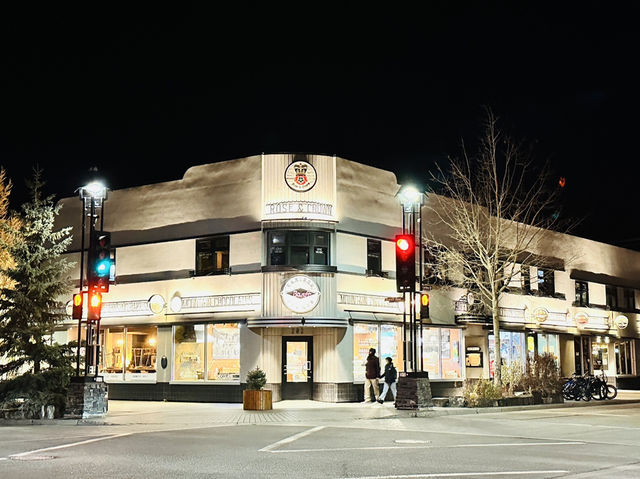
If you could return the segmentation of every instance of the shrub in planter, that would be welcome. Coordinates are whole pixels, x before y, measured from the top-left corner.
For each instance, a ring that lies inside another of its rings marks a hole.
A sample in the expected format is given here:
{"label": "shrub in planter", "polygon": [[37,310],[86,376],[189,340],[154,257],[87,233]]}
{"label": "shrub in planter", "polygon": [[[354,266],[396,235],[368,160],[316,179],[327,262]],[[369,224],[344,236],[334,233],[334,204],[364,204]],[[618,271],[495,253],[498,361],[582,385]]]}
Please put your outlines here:
{"label": "shrub in planter", "polygon": [[540,355],[536,353],[533,358],[529,358],[527,362],[526,371],[521,383],[524,388],[536,396],[539,394],[542,398],[551,397],[559,394],[562,390],[563,380],[560,374],[560,370],[556,364],[554,356],[547,353]]}
{"label": "shrub in planter", "polygon": [[272,409],[272,391],[262,389],[266,383],[266,374],[257,367],[247,374],[247,388],[243,392],[243,409],[248,410],[268,410]]}
{"label": "shrub in planter", "polygon": [[464,397],[466,402],[469,407],[485,407],[494,405],[494,402],[503,398],[503,391],[502,387],[494,385],[493,381],[485,379],[480,379],[473,382],[468,382],[464,390]]}
{"label": "shrub in planter", "polygon": [[502,365],[501,370],[501,379],[508,395],[513,397],[514,391],[523,389],[522,382],[524,375],[522,362],[515,360],[506,365]]}

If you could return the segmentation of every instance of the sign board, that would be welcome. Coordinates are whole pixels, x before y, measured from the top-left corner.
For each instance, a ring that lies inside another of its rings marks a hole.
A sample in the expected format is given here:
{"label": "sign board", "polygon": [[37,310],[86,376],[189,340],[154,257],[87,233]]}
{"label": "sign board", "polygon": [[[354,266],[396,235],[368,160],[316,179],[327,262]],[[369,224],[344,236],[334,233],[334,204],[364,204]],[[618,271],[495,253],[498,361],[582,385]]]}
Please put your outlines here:
{"label": "sign board", "polygon": [[286,307],[295,313],[304,313],[309,312],[316,307],[320,299],[320,291],[314,280],[305,275],[297,275],[288,279],[283,285],[281,291],[281,297],[283,302]]}
{"label": "sign board", "polygon": [[465,365],[468,367],[483,367],[483,356],[481,347],[477,346],[467,346],[465,353]]}

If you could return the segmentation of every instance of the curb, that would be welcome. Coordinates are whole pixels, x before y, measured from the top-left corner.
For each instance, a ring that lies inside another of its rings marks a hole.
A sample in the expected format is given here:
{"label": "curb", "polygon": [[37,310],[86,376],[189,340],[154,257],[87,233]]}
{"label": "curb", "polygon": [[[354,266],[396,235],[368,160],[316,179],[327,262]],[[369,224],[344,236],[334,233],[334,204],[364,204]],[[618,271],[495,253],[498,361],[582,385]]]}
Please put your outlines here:
{"label": "curb", "polygon": [[435,408],[437,407],[420,409],[416,411],[399,411],[394,417],[402,418],[415,417],[432,417],[456,415],[486,414],[507,412],[511,412],[546,409],[557,409],[580,408],[596,406],[609,405],[636,404],[640,403],[640,400],[613,400],[605,402],[601,401],[579,402],[570,402],[551,404],[543,404],[516,406],[488,407],[480,408],[457,408],[451,407]]}

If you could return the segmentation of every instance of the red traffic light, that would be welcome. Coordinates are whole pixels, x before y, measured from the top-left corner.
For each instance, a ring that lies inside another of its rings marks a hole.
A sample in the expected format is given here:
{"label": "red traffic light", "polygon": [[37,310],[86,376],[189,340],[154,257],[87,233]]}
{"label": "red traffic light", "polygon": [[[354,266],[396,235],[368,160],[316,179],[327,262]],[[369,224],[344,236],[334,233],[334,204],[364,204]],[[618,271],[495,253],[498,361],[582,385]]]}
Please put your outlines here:
{"label": "red traffic light", "polygon": [[407,251],[410,247],[409,241],[408,240],[404,238],[401,238],[397,240],[396,244],[399,249],[403,251]]}
{"label": "red traffic light", "polygon": [[404,234],[395,236],[396,254],[396,283],[398,292],[404,292],[415,291],[415,239],[413,235]]}

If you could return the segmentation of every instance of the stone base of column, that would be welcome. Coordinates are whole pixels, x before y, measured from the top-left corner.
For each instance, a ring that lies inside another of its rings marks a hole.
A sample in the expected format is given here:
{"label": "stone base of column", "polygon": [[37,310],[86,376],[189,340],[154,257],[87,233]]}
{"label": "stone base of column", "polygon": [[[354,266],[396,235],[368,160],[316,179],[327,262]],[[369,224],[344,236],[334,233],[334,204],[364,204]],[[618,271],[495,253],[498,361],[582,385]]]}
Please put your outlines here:
{"label": "stone base of column", "polygon": [[433,406],[432,396],[430,383],[427,372],[415,372],[413,373],[400,373],[397,386],[397,396],[395,404],[397,409],[408,410],[415,410],[421,408]]}
{"label": "stone base of column", "polygon": [[88,418],[103,417],[107,414],[108,408],[108,385],[102,381],[102,377],[72,377],[69,385],[66,402],[65,418],[74,419],[83,419]]}

